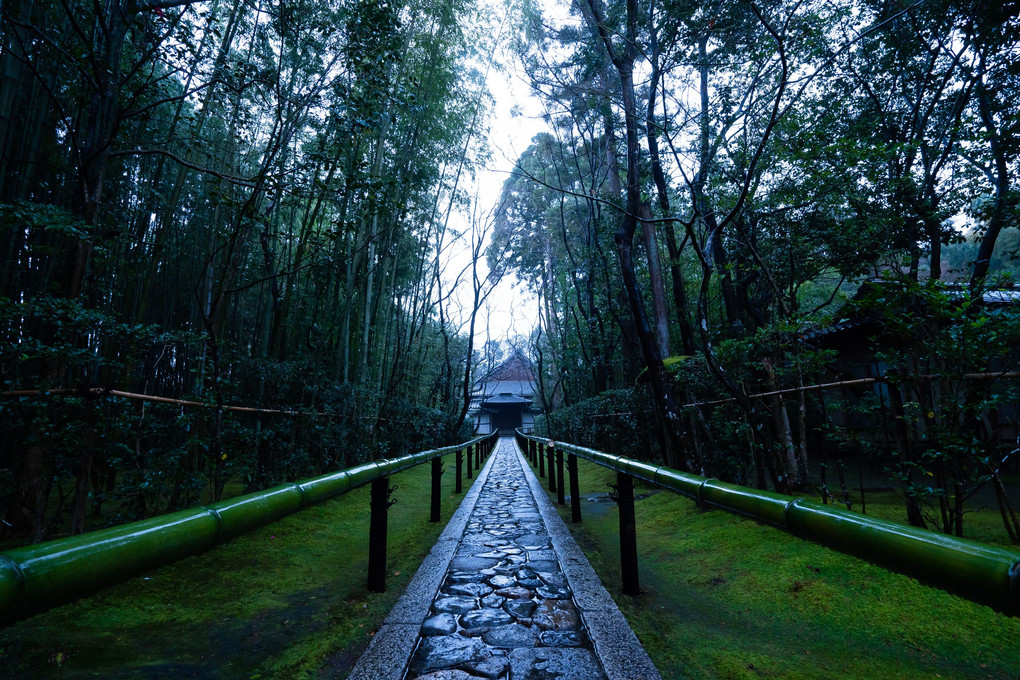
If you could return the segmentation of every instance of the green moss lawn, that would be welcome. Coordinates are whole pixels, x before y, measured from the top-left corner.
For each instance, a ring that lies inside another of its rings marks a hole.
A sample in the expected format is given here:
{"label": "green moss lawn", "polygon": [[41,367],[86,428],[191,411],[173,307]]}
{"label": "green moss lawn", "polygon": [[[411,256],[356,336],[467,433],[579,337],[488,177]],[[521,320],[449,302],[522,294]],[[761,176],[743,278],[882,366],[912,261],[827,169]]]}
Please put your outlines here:
{"label": "green moss lawn", "polygon": [[366,487],[308,509],[197,556],[188,558],[77,602],[41,614],[0,631],[0,676],[6,679],[53,678],[209,678],[345,678],[463,497],[453,494],[452,458],[444,476],[443,518],[440,524],[429,524],[429,464],[393,476],[398,503],[390,509],[386,594],[369,594],[366,589],[370,490]]}
{"label": "green moss lawn", "polygon": [[[717,510],[701,511],[694,502],[674,494],[638,488],[636,493],[654,493],[636,503],[642,596],[629,598],[620,592],[618,513],[614,503],[586,500],[605,493],[616,473],[583,461],[579,465],[584,521],[570,528],[665,678],[702,679],[781,678],[785,680],[968,678],[1020,679],[1020,620],[854,558],[796,538],[784,532]],[[569,525],[569,506],[561,510]]]}

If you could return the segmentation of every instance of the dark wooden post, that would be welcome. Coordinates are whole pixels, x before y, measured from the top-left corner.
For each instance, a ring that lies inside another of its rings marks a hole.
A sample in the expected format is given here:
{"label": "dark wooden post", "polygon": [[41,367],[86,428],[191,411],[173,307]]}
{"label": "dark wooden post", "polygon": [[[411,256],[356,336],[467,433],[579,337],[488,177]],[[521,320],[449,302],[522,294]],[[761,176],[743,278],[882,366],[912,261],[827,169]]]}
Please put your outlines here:
{"label": "dark wooden post", "polygon": [[472,463],[474,456],[473,452],[471,447],[469,446],[466,452],[466,478],[471,480],[473,476],[472,467]]}
{"label": "dark wooden post", "polygon": [[555,450],[556,460],[556,466],[558,482],[557,493],[557,501],[559,505],[565,505],[565,488],[564,465],[563,452],[560,448]]}
{"label": "dark wooden post", "polygon": [[619,511],[621,556],[622,588],[624,594],[635,596],[640,594],[638,575],[638,560],[636,538],[636,525],[634,504],[633,481],[632,477],[623,473],[618,473],[617,486],[617,500]]}
{"label": "dark wooden post", "polygon": [[577,456],[571,452],[568,457],[567,465],[570,483],[571,505],[571,522],[578,523],[582,521],[579,489],[578,470]]}
{"label": "dark wooden post", "polygon": [[458,450],[455,455],[456,478],[455,487],[455,493],[459,494],[462,493],[462,482],[463,460],[463,450]]}
{"label": "dark wooden post", "polygon": [[554,455],[555,447],[551,445],[547,447],[548,484],[549,491],[556,491],[557,487],[556,472],[554,465]]}
{"label": "dark wooden post", "polygon": [[391,491],[388,476],[371,481],[371,505],[370,536],[367,589],[371,592],[376,592],[380,593],[385,591],[386,571],[386,555],[387,521],[388,508],[390,504],[389,497]]}
{"label": "dark wooden post", "polygon": [[482,465],[483,455],[483,448],[487,457],[490,448],[487,442],[485,446],[476,446],[475,449],[476,459],[475,463],[476,465],[476,469],[480,469]]}
{"label": "dark wooden post", "polygon": [[545,467],[544,463],[545,459],[544,453],[542,451],[545,445],[543,444],[536,447],[536,455],[538,459],[538,463],[539,477],[545,477]]}
{"label": "dark wooden post", "polygon": [[435,523],[440,522],[441,506],[441,480],[443,464],[442,458],[438,456],[431,461],[432,468],[431,469],[431,505],[430,522]]}

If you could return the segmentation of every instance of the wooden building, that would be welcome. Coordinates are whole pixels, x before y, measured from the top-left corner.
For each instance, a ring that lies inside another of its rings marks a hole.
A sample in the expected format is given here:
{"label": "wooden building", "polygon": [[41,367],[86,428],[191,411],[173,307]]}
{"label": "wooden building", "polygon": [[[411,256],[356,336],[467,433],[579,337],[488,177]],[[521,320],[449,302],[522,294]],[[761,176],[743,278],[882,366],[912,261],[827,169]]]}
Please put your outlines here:
{"label": "wooden building", "polygon": [[488,434],[497,429],[502,435],[511,435],[518,427],[530,432],[534,426],[534,417],[538,412],[533,407],[536,385],[531,363],[521,351],[515,351],[511,356],[481,378],[474,385],[469,415],[473,418],[475,434]]}

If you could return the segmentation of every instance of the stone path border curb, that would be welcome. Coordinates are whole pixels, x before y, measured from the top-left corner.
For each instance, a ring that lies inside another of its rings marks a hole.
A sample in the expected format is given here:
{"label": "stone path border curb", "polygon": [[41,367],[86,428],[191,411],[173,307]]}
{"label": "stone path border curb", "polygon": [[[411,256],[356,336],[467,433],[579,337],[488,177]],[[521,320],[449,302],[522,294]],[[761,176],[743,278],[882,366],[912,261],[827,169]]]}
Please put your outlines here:
{"label": "stone path border curb", "polygon": [[421,627],[438,592],[489,474],[495,455],[490,455],[456,511],[419,569],[348,676],[348,680],[402,680],[420,635]]}
{"label": "stone path border curb", "polygon": [[559,559],[561,568],[574,595],[574,600],[581,618],[609,680],[661,680],[661,675],[577,544],[537,478],[525,460],[516,444],[517,457],[531,488]]}

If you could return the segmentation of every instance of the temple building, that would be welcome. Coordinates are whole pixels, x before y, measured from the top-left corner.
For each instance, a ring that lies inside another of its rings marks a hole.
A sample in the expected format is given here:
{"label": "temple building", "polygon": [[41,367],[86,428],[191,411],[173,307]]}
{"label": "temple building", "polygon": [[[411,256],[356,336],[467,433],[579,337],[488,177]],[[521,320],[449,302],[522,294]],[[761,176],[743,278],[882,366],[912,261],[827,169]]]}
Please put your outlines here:
{"label": "temple building", "polygon": [[488,434],[498,429],[501,435],[511,435],[518,427],[530,432],[534,426],[534,416],[541,412],[532,407],[536,387],[534,374],[529,359],[517,349],[511,356],[481,378],[474,385],[470,414],[475,424],[475,433]]}

